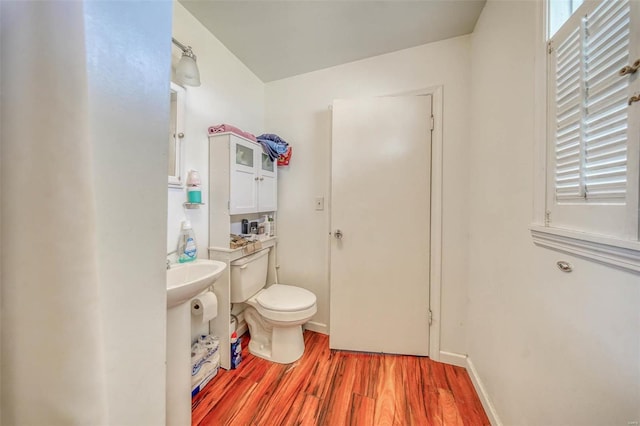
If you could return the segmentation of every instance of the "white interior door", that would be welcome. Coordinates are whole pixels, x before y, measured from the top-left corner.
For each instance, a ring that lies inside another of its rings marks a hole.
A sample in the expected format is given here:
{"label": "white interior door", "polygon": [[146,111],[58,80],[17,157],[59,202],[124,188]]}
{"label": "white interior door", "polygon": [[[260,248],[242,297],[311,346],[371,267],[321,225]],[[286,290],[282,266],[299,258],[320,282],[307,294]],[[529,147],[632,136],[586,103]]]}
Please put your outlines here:
{"label": "white interior door", "polygon": [[418,355],[428,355],[429,341],[428,337],[430,236],[431,96],[407,96],[333,101],[331,224],[332,228],[330,282],[330,347],[334,349]]}

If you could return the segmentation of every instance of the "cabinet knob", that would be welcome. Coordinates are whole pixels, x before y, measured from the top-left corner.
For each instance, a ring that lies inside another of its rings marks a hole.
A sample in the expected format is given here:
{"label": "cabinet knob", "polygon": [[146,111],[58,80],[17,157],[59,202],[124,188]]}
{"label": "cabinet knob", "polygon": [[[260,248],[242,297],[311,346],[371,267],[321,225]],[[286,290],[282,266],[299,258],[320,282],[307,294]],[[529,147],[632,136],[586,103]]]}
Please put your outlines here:
{"label": "cabinet knob", "polygon": [[257,181],[259,180],[259,177],[255,177],[254,180]]}
{"label": "cabinet knob", "polygon": [[184,139],[184,133],[180,132],[179,134],[178,132],[178,138],[182,139],[183,137]]}
{"label": "cabinet knob", "polygon": [[259,180],[262,181],[264,180],[264,177],[260,177]]}

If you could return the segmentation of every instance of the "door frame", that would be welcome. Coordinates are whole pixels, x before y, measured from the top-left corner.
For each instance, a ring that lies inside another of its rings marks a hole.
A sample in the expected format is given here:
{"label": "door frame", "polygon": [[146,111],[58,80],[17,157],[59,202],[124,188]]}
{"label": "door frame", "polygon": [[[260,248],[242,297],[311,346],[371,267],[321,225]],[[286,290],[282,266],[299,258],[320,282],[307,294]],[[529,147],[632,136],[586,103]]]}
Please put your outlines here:
{"label": "door frame", "polygon": [[[435,361],[441,361],[440,343],[441,325],[441,292],[442,270],[442,216],[443,180],[443,85],[405,92],[376,95],[380,96],[407,96],[432,95],[432,103],[433,127],[431,138],[432,142],[431,157],[431,181],[430,248],[429,309],[431,313],[431,322],[429,330],[429,358]],[[328,224],[328,236],[332,239],[332,230],[331,215],[329,211]],[[328,244],[328,271],[331,272],[331,244]],[[332,195],[332,173],[330,168],[329,173],[329,200]],[[331,137],[330,160],[332,161],[333,152],[332,148],[333,142]],[[328,273],[329,292],[331,288],[331,274]],[[329,124],[332,126],[332,119]]]}

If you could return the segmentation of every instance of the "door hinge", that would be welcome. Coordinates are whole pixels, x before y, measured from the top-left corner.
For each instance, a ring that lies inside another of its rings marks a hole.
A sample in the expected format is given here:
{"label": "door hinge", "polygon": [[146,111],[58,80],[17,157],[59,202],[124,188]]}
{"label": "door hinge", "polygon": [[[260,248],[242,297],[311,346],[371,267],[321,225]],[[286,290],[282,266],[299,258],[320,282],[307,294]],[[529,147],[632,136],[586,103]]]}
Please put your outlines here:
{"label": "door hinge", "polygon": [[228,203],[226,204],[228,204],[228,208],[226,209],[230,210],[230,202],[228,199]]}
{"label": "door hinge", "polygon": [[431,325],[432,325],[433,319],[433,314],[431,310],[429,308],[428,315],[428,324]]}
{"label": "door hinge", "polygon": [[551,211],[547,210],[546,212],[545,210],[545,218],[544,220],[545,226],[549,226],[551,222]]}
{"label": "door hinge", "polygon": [[554,50],[554,48],[551,42],[548,42],[547,45],[548,54],[551,54]]}
{"label": "door hinge", "polygon": [[430,130],[433,131],[435,127],[435,120],[433,115],[431,115],[430,120]]}

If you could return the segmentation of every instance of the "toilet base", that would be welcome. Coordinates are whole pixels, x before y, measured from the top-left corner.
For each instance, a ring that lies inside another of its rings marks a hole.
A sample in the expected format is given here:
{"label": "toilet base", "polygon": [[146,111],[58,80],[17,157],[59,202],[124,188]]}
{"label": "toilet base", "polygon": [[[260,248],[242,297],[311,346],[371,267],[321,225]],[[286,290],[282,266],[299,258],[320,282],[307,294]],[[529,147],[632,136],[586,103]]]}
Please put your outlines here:
{"label": "toilet base", "polygon": [[267,360],[273,362],[284,364],[292,363],[300,359],[304,352],[305,345],[302,330],[302,326],[299,324],[288,326],[276,325],[268,324],[252,306],[245,309],[245,319],[248,325],[251,337],[248,347],[251,354]]}
{"label": "toilet base", "polygon": [[267,343],[261,343],[252,339],[249,343],[249,351],[254,355],[273,362],[284,364],[292,363],[300,359],[304,352],[304,342],[301,325],[291,327],[275,328],[272,329],[272,340],[271,344]]}

